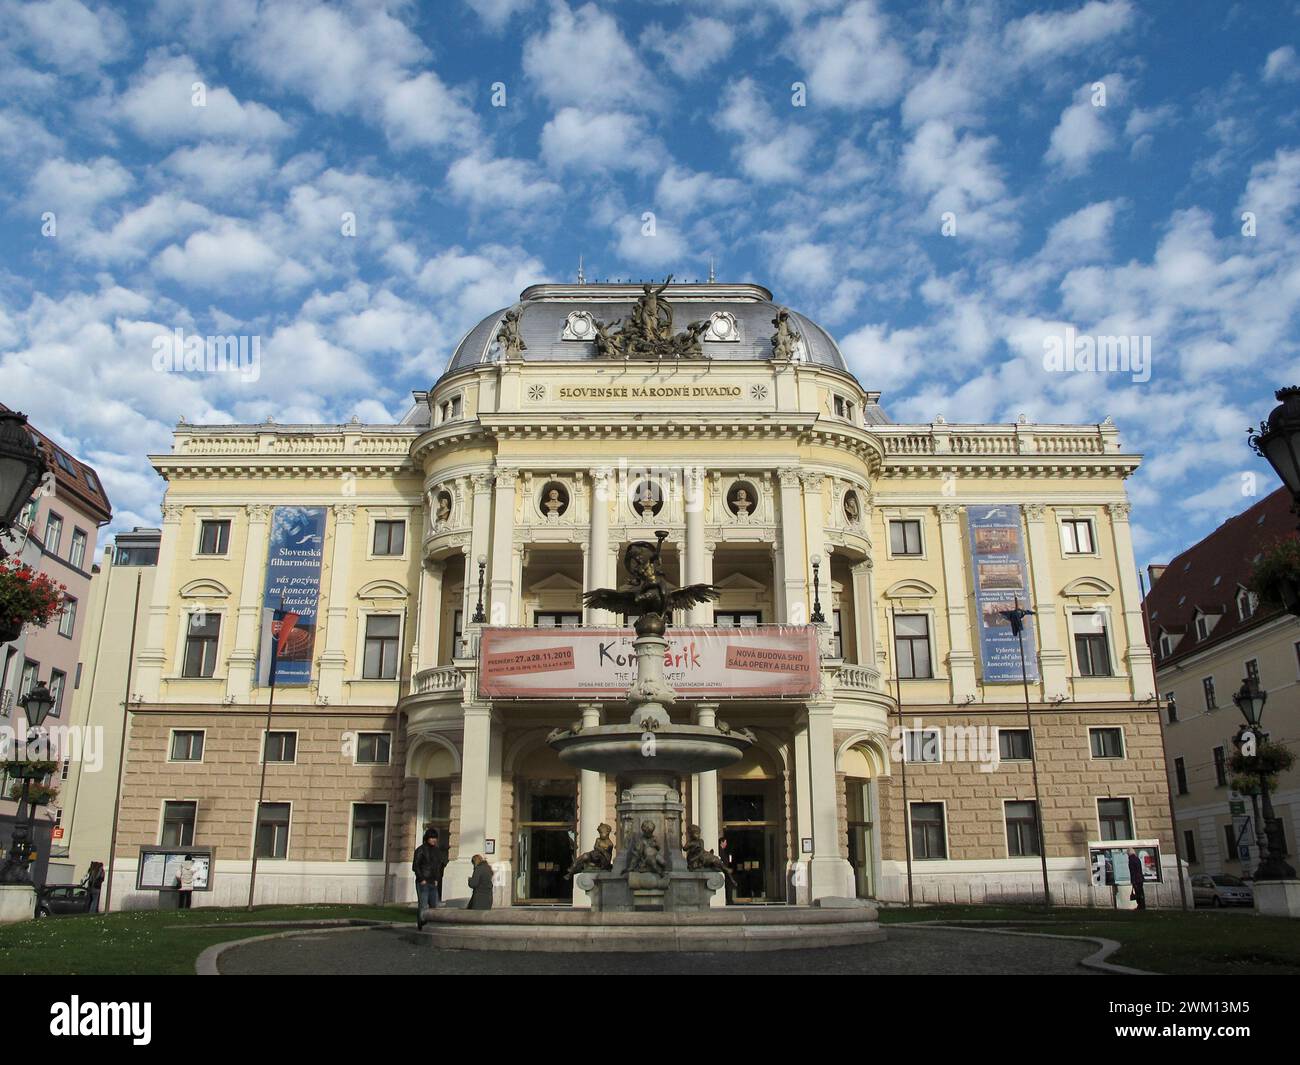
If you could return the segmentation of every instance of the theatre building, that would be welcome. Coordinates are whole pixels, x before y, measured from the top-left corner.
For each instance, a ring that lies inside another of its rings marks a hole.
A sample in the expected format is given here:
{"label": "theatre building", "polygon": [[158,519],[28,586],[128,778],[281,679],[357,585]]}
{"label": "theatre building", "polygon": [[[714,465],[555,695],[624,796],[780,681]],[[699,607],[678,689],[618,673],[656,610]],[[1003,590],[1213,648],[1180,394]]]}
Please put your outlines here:
{"label": "theatre building", "polygon": [[[581,902],[564,871],[613,816],[619,780],[566,767],[546,742],[552,729],[623,720],[630,619],[583,607],[583,591],[619,584],[625,546],[666,532],[662,556],[673,583],[714,583],[721,597],[673,618],[667,676],[678,692],[674,717],[751,729],[757,741],[737,766],[682,781],[687,813],[712,848],[724,839],[738,903],[807,902],[830,895],[906,899],[937,900],[1027,898],[1042,891],[1041,848],[1057,900],[1110,905],[1110,891],[1090,884],[1089,844],[1145,840],[1169,866],[1147,895],[1166,901],[1173,855],[1159,716],[1141,613],[1124,483],[1139,463],[1111,425],[893,423],[823,329],[753,284],[536,284],[449,349],[448,367],[399,424],[177,426],[172,452],[152,459],[167,485],[156,573],[139,629],[114,877],[122,905],[149,906],[159,866],[136,868],[151,848],[211,852],[211,879],[195,905],[244,900],[256,847],[258,901],[413,900],[410,858],[425,826],[437,826],[451,858],[444,894],[463,899],[474,853],[494,866],[498,905]],[[1017,640],[1002,610],[1033,608],[1024,633],[1028,713]],[[804,653],[802,680],[788,685],[765,663]],[[492,648],[539,647],[536,670]]]}

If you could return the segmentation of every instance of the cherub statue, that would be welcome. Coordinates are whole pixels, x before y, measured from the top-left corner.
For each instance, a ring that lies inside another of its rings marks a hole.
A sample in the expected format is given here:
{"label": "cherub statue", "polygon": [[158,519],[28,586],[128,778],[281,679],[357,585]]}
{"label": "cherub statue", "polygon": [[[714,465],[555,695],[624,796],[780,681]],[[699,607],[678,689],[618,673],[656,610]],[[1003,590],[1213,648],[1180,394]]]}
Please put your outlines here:
{"label": "cherub statue", "polygon": [[731,886],[735,888],[735,882],[731,872],[722,859],[711,850],[706,850],[703,843],[701,828],[697,825],[688,825],[685,853],[687,869],[692,871],[704,869],[709,869],[721,872]]}
{"label": "cherub statue", "polygon": [[701,338],[711,328],[711,321],[706,319],[690,323],[684,332],[672,338],[675,358],[696,358],[703,357]]}
{"label": "cherub statue", "polygon": [[603,823],[598,826],[598,836],[591,850],[578,855],[566,874],[564,879],[570,879],[573,875],[590,870],[608,871],[613,867],[614,846],[610,835],[613,829],[610,825]]}
{"label": "cherub statue", "polygon": [[718,599],[719,591],[712,584],[698,583],[674,590],[661,573],[662,546],[669,533],[658,529],[655,543],[636,541],[627,546],[623,561],[628,580],[615,589],[603,588],[584,593],[584,601],[587,606],[620,614],[638,616],[634,626],[638,636],[663,635],[670,612]]}
{"label": "cherub statue", "polygon": [[495,338],[501,346],[503,360],[508,361],[518,358],[527,347],[520,332],[520,324],[521,312],[517,309],[506,311]]}
{"label": "cherub statue", "polygon": [[666,863],[660,855],[660,849],[654,834],[655,827],[654,822],[647,820],[640,825],[641,836],[632,847],[626,872],[645,872],[660,876],[666,875],[667,870]]}
{"label": "cherub statue", "polygon": [[790,311],[784,307],[780,307],[772,322],[776,330],[771,339],[774,359],[790,361],[796,357],[797,344],[802,336],[790,326]]}
{"label": "cherub statue", "polygon": [[598,354],[603,357],[619,357],[626,358],[626,352],[623,346],[623,338],[621,332],[612,332],[609,324],[599,319],[593,319],[593,325],[595,332],[595,344]]}

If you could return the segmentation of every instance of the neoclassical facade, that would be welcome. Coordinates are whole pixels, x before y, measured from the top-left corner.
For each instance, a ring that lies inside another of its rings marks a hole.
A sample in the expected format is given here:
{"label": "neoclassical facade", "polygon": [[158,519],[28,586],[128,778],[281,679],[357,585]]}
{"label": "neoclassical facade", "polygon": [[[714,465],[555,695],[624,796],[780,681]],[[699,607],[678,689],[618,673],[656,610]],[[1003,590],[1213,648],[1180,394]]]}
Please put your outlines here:
{"label": "neoclassical facade", "polygon": [[[722,597],[674,620],[678,629],[816,625],[820,680],[812,694],[681,699],[673,713],[752,729],[759,742],[737,767],[682,782],[690,818],[726,849],[740,904],[854,895],[893,900],[915,898],[966,901],[1028,896],[1041,887],[1042,847],[1055,896],[1079,904],[1111,900],[1089,884],[1088,843],[1100,840],[1154,840],[1172,861],[1169,811],[1150,653],[1145,642],[1124,485],[1140,459],[1122,450],[1114,425],[895,423],[850,371],[830,335],[756,285],[706,283],[649,290],[633,284],[539,285],[471,331],[401,424],[178,426],[172,452],[153,459],[168,484],[157,574],[137,654],[115,880],[133,905],[139,848],[168,842],[214,849],[212,902],[244,898],[255,839],[259,901],[413,899],[409,856],[424,826],[438,826],[450,850],[445,895],[463,898],[472,854],[489,856],[501,905],[571,901],[567,865],[612,815],[619,781],[565,767],[545,742],[552,728],[611,720],[622,711],[616,691],[558,698],[482,694],[479,644],[485,628],[624,629],[628,620],[582,606],[582,591],[616,584],[624,546],[665,529],[667,570],[682,583],[714,582]],[[318,601],[308,683],[270,690],[258,668],[274,515],[287,506],[323,511]],[[1018,587],[1034,611],[1027,691],[985,647],[991,589]],[[971,550],[1013,544],[1020,562],[978,563]],[[1014,521],[994,534],[974,530],[993,511]],[[638,347],[625,342],[636,324],[663,343]]]}

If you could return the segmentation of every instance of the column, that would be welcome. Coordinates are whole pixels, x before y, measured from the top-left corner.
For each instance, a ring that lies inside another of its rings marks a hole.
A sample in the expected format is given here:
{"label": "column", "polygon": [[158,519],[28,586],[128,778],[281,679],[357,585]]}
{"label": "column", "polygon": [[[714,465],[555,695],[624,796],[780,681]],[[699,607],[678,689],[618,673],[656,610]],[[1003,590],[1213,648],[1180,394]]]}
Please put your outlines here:
{"label": "column", "polygon": [[139,665],[133,694],[138,693],[145,702],[156,702],[160,695],[163,670],[167,657],[167,650],[165,645],[172,587],[174,562],[181,533],[182,506],[176,504],[164,504],[162,509],[164,518],[158,561],[144,640],[138,658]]}
{"label": "column", "polygon": [[808,722],[806,716],[797,720],[794,727],[793,757],[794,797],[792,812],[795,819],[794,852],[791,856],[791,877],[793,890],[792,903],[799,905],[808,905],[811,900],[809,893],[811,855],[802,851],[802,840],[814,838],[810,773],[809,733]]}
{"label": "column", "polygon": [[976,693],[975,659],[971,644],[968,611],[968,594],[966,576],[966,554],[963,548],[960,526],[961,507],[950,504],[939,505],[940,537],[948,620],[950,693],[952,701],[959,704],[974,700]]}
{"label": "column", "polygon": [[492,521],[492,537],[490,565],[490,604],[488,612],[489,624],[496,625],[510,624],[515,615],[514,606],[515,589],[513,577],[513,528],[514,524],[516,469],[497,466],[495,470],[495,488]]}
{"label": "column", "polygon": [[[684,555],[685,573],[683,583],[692,584],[705,582],[704,569],[705,541],[704,468],[696,466],[685,469],[685,538]],[[712,603],[704,603],[691,606],[686,615],[686,624],[695,626],[706,625],[712,613]]]}
{"label": "column", "polygon": [[[586,550],[585,567],[586,591],[610,586],[608,566],[609,552],[609,501],[611,470],[607,467],[599,467],[589,471],[590,505],[589,535]],[[587,607],[586,612],[586,622],[591,625],[607,626],[621,623],[621,619],[617,619],[608,611]]]}
{"label": "column", "polygon": [[[605,775],[597,771],[582,769],[579,773],[579,796],[577,853],[584,853],[590,850],[597,837],[597,828],[605,819]],[[601,726],[603,708],[601,703],[579,703],[578,707],[583,729]],[[587,892],[578,887],[575,881],[573,886],[572,899],[575,908],[590,908],[591,900]],[[617,843],[622,846],[623,840]]]}
{"label": "column", "polygon": [[488,780],[490,771],[492,732],[492,711],[487,705],[468,705],[464,707],[459,829],[454,856],[449,863],[444,876],[444,891],[447,898],[452,899],[468,897],[470,893],[467,882],[472,870],[472,855],[484,853],[488,813]]}
{"label": "column", "polygon": [[1067,657],[1061,646],[1055,596],[1051,574],[1049,538],[1046,523],[1046,507],[1041,504],[1024,505],[1026,520],[1031,582],[1034,592],[1034,611],[1033,625],[1037,637],[1042,679],[1043,698],[1049,700],[1056,696],[1068,697],[1068,680]]}
{"label": "column", "polygon": [[349,611],[348,593],[354,529],[357,507],[353,504],[334,505],[334,537],[331,563],[328,605],[325,615],[325,648],[320,657],[318,688],[318,694],[331,702],[342,702],[347,658],[347,622]]}
{"label": "column", "polygon": [[[463,645],[456,653],[462,657],[474,647],[473,634],[477,632],[477,627],[472,620],[478,600],[479,560],[486,562],[491,532],[492,474],[486,471],[472,474],[472,508],[470,541],[466,555],[463,618]],[[486,612],[488,591],[485,585],[484,592]]]}
{"label": "column", "polygon": [[246,702],[250,699],[257,661],[267,549],[272,508],[266,505],[251,505],[246,508],[248,519],[244,561],[236,617],[226,621],[235,623],[234,646],[228,660],[226,695],[238,702]]}
{"label": "column", "polygon": [[803,504],[799,471],[796,467],[784,467],[779,470],[779,481],[782,566],[784,585],[784,613],[781,620],[788,624],[800,625],[808,623],[807,582],[806,578],[808,559],[805,547]]}
{"label": "column", "polygon": [[1130,505],[1126,502],[1107,504],[1106,511],[1110,515],[1127,647],[1126,662],[1130,679],[1132,696],[1136,700],[1149,700],[1156,696],[1151,651],[1146,641],[1129,519]]}
{"label": "column", "polygon": [[851,897],[855,895],[852,869],[840,850],[837,785],[833,721],[835,708],[829,703],[810,703],[807,710],[808,734],[808,753],[810,764],[810,790],[814,839],[813,857],[809,865],[809,902],[825,897]]}
{"label": "column", "polygon": [[[705,848],[717,852],[721,829],[718,798],[718,774],[716,770],[695,774],[695,823],[699,825]],[[715,728],[719,703],[696,703],[694,709],[694,723],[699,726]],[[726,905],[726,889],[714,892],[710,897],[710,907],[722,907]]]}
{"label": "column", "polygon": [[873,669],[877,668],[875,645],[874,620],[874,606],[871,593],[871,573],[873,564],[871,559],[866,559],[852,565],[851,573],[854,607],[856,657],[859,665]]}
{"label": "column", "polygon": [[412,679],[417,671],[435,668],[440,664],[438,660],[442,606],[442,593],[445,563],[441,561],[425,560],[421,567],[419,591],[417,640],[414,655]]}

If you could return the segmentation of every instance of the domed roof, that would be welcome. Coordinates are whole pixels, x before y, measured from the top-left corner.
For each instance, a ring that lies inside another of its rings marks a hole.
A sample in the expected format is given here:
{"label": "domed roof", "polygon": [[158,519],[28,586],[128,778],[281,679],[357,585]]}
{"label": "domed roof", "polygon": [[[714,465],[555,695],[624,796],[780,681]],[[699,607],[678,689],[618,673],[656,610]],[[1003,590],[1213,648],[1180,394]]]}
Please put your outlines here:
{"label": "domed roof", "polygon": [[[588,321],[597,319],[610,325],[628,319],[643,289],[641,284],[596,283],[577,285],[544,284],[527,287],[514,308],[504,308],[485,318],[460,341],[443,377],[496,361],[500,355],[496,338],[506,312],[519,310],[519,332],[525,346],[520,355],[523,361],[593,361],[600,358]],[[763,360],[772,358],[773,320],[780,306],[765,287],[751,284],[694,283],[670,285],[660,298],[674,310],[674,331],[684,330],[689,323],[718,317],[717,324],[700,338],[705,358],[723,361]],[[835,342],[820,326],[791,309],[791,326],[801,336],[798,361],[826,366],[847,373],[848,368]]]}

